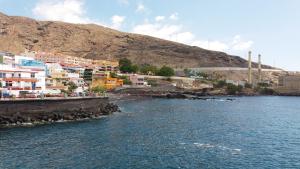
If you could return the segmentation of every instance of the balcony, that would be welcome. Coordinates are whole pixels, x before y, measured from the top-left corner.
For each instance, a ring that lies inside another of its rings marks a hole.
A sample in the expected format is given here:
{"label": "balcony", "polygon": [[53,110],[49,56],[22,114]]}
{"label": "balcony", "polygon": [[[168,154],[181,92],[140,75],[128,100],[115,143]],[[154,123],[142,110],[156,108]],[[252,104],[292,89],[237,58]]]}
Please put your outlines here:
{"label": "balcony", "polygon": [[2,81],[13,81],[22,82],[20,81],[25,82],[35,82],[39,81],[35,78],[29,78],[15,77],[7,77],[2,79],[4,80]]}
{"label": "balcony", "polygon": [[[10,86],[4,86],[3,89],[12,90],[33,90],[33,88],[31,87],[24,87]],[[42,88],[40,87],[36,87],[35,90],[42,90]]]}

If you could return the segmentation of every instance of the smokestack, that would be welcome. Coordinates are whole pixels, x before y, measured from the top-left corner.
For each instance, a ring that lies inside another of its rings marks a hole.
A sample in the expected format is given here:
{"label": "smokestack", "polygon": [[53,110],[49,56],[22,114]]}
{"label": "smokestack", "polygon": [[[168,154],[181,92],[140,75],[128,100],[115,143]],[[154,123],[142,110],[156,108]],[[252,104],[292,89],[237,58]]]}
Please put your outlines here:
{"label": "smokestack", "polygon": [[261,83],[262,79],[262,71],[261,60],[261,56],[259,53],[258,58],[258,74],[259,78],[258,76],[258,82]]}
{"label": "smokestack", "polygon": [[251,84],[252,84],[252,62],[251,55],[251,51],[249,51],[248,56],[248,83]]}

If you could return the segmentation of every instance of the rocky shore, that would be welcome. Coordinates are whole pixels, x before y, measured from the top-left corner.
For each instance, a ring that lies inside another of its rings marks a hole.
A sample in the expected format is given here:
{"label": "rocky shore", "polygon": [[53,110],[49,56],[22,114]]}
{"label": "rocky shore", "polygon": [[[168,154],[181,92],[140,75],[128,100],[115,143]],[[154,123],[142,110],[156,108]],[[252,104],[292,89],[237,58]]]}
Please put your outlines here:
{"label": "rocky shore", "polygon": [[34,125],[37,124],[52,123],[60,121],[77,121],[85,119],[93,119],[98,118],[102,116],[107,115],[120,111],[118,106],[114,103],[110,103],[107,98],[79,98],[77,99],[70,99],[48,100],[26,100],[4,101],[0,101],[0,127],[15,126],[22,126],[30,124]]}
{"label": "rocky shore", "polygon": [[115,94],[121,95],[125,95],[139,97],[149,97],[156,98],[177,99],[189,99],[193,100],[197,99],[200,100],[211,99],[220,96],[228,96],[226,97],[233,96],[258,96],[261,94],[257,93],[249,92],[241,93],[233,95],[228,94],[226,91],[217,91],[189,90],[154,90],[150,88],[140,88],[136,89],[132,88],[127,88],[127,89],[116,91]]}

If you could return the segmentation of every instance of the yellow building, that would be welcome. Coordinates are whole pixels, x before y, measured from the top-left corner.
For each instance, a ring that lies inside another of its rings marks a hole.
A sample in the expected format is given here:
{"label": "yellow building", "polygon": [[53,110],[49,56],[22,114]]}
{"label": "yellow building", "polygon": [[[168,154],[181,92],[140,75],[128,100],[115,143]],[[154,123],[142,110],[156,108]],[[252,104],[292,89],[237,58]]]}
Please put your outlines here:
{"label": "yellow building", "polygon": [[91,88],[100,87],[102,87],[108,90],[112,90],[118,87],[124,86],[123,85],[123,81],[122,79],[114,78],[110,77],[110,73],[108,72],[98,72],[93,74]]}

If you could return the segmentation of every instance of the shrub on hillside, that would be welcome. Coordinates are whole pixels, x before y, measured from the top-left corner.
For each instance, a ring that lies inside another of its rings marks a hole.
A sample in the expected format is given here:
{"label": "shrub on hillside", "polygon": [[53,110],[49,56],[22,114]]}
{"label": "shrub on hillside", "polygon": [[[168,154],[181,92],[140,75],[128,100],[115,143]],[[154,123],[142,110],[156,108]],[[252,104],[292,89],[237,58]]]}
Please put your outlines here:
{"label": "shrub on hillside", "polygon": [[157,75],[162,76],[171,77],[169,76],[174,76],[175,74],[174,68],[173,70],[171,67],[163,66],[164,67],[160,68],[157,74]]}
{"label": "shrub on hillside", "polygon": [[237,86],[233,84],[227,84],[227,93],[231,95],[234,95],[238,93],[242,92],[243,87],[239,85]]}

